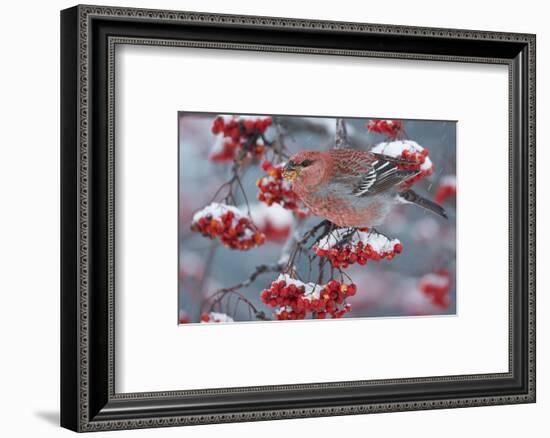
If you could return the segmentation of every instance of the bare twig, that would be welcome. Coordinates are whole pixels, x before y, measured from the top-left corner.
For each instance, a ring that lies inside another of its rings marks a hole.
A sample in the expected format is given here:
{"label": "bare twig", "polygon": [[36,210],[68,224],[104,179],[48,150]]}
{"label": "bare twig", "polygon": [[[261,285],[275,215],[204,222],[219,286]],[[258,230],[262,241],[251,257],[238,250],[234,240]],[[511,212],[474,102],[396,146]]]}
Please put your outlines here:
{"label": "bare twig", "polygon": [[289,158],[289,152],[287,147],[285,143],[284,133],[284,129],[279,118],[274,118],[274,127],[276,131],[276,136],[275,140],[271,144],[275,160],[272,160],[277,164]]}
{"label": "bare twig", "polygon": [[349,144],[346,124],[344,118],[336,118],[336,128],[335,149],[347,147]]}
{"label": "bare twig", "polygon": [[213,293],[207,300],[207,302],[211,300],[209,308],[211,312],[228,294],[235,294],[239,299],[241,301],[248,305],[257,319],[266,320],[268,319],[264,312],[258,310],[251,301],[246,298],[243,294],[238,291],[239,289],[243,289],[253,284],[258,277],[262,274],[272,272],[281,272],[284,266],[278,263],[274,265],[265,265],[265,264],[257,266],[250,276],[246,280],[232,286],[220,289]]}
{"label": "bare twig", "polygon": [[301,252],[308,249],[305,245],[311,238],[315,236],[318,231],[322,228],[327,228],[331,223],[327,220],[323,220],[303,234],[302,238],[296,241],[290,253],[286,266],[285,271],[287,272],[294,267],[297,256],[299,256]]}

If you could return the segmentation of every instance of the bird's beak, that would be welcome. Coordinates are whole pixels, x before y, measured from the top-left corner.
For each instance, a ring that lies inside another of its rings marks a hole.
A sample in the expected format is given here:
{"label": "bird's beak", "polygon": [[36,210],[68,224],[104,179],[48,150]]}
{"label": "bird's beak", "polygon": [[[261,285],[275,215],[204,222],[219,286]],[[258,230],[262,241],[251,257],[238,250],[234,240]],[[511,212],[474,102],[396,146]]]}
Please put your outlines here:
{"label": "bird's beak", "polygon": [[299,173],[299,169],[293,161],[289,161],[285,166],[283,169],[283,174],[282,172],[283,178],[284,178],[290,181],[293,181],[298,177]]}

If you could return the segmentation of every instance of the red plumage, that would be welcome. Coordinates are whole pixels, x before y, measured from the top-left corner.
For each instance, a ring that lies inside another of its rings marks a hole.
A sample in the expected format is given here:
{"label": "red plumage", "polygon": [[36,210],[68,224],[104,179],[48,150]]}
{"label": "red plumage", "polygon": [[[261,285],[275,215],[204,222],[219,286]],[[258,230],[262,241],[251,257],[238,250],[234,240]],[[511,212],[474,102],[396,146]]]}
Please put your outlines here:
{"label": "red plumage", "polygon": [[371,227],[380,225],[394,206],[404,202],[412,202],[442,216],[446,217],[442,208],[436,204],[421,197],[403,186],[403,182],[417,174],[418,170],[405,169],[402,160],[353,149],[332,149],[328,151],[302,151],[292,156],[285,169],[285,176],[294,181],[294,190],[305,205],[315,214],[324,218],[341,227]]}

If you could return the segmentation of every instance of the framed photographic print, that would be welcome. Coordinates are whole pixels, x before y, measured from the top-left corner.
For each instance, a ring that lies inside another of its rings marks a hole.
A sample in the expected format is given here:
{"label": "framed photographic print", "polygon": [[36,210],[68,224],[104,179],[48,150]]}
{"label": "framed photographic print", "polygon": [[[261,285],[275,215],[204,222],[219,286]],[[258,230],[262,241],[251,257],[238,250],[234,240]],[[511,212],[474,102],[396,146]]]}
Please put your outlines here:
{"label": "framed photographic print", "polygon": [[62,158],[61,425],[76,432],[535,402],[535,35],[91,6],[76,6],[61,12]]}

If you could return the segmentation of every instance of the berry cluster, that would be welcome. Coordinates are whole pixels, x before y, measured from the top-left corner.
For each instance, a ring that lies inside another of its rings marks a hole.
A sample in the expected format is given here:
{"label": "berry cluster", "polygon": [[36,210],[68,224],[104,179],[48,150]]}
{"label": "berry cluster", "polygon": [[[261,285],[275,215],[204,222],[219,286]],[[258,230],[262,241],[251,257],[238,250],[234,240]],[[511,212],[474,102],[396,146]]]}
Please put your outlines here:
{"label": "berry cluster", "polygon": [[406,165],[401,165],[398,167],[407,168],[411,168],[415,170],[419,170],[419,173],[413,176],[403,183],[404,188],[409,188],[417,182],[433,174],[434,168],[433,164],[429,160],[427,167],[425,165],[429,159],[428,156],[429,152],[428,149],[424,149],[421,151],[412,151],[404,150],[401,156],[402,158],[407,160],[414,161],[416,164]]}
{"label": "berry cluster", "polygon": [[398,168],[416,170],[419,172],[414,175],[403,183],[404,188],[409,188],[414,184],[426,177],[431,176],[434,170],[434,166],[429,157],[429,153],[428,149],[424,148],[417,143],[411,140],[397,140],[399,141],[384,142],[379,144],[372,148],[371,152],[405,160],[410,163],[404,164],[399,164]]}
{"label": "berry cluster", "polygon": [[450,197],[456,195],[456,177],[452,175],[448,175],[443,177],[442,177],[438,188],[435,194],[435,201],[440,204],[442,204]]}
{"label": "berry cluster", "polygon": [[270,221],[266,221],[263,227],[261,227],[261,232],[265,235],[267,240],[275,242],[284,242],[288,237],[290,233],[291,226],[287,226],[279,227],[274,223]]}
{"label": "berry cluster", "polygon": [[265,235],[259,231],[249,218],[245,216],[235,207],[223,204],[213,203],[194,214],[190,230],[202,233],[205,237],[218,238],[227,248],[242,250],[247,250],[253,247],[262,245],[265,241]]}
{"label": "berry cluster", "polygon": [[308,314],[318,319],[323,319],[329,316],[333,318],[340,318],[351,311],[351,305],[343,302],[346,298],[356,295],[357,289],[355,283],[347,284],[332,280],[322,286],[311,283],[304,283],[285,274],[281,274],[276,281],[272,282],[270,288],[262,291],[261,296],[262,302],[271,307],[275,308],[274,317],[279,320],[288,320],[305,319]]}
{"label": "berry cluster", "polygon": [[401,154],[401,158],[410,162],[410,164],[399,164],[399,167],[405,169],[420,170],[422,165],[426,162],[426,158],[428,157],[429,153],[428,149],[424,148],[421,150],[416,150],[404,149]]}
{"label": "berry cluster", "polygon": [[203,323],[217,323],[234,322],[233,318],[232,318],[226,314],[222,313],[214,312],[208,312],[210,313],[205,313],[201,314],[200,318],[200,322]]}
{"label": "berry cluster", "polygon": [[442,308],[447,308],[449,304],[449,296],[450,283],[449,272],[443,268],[432,273],[424,275],[421,279],[419,285],[420,290],[427,296],[429,297],[433,305]]}
{"label": "berry cluster", "polygon": [[214,120],[211,130],[213,134],[220,135],[209,157],[213,161],[230,161],[234,159],[238,151],[242,151],[246,155],[260,158],[264,154],[265,147],[262,136],[272,123],[272,117],[261,117],[225,116],[218,116]]}
{"label": "berry cluster", "polygon": [[367,122],[366,127],[369,132],[376,133],[384,134],[391,139],[395,139],[403,129],[403,123],[398,120],[382,120],[372,119]]}
{"label": "berry cluster", "polygon": [[261,232],[265,235],[267,240],[270,241],[281,242],[287,239],[291,231],[294,220],[293,213],[289,210],[287,210],[278,204],[273,204],[272,206],[268,206],[264,203],[259,202],[250,205],[250,215],[254,223]]}
{"label": "berry cluster", "polygon": [[180,309],[178,316],[178,324],[186,324],[190,322],[190,319],[188,315],[185,311],[181,310]]}
{"label": "berry cluster", "polygon": [[386,236],[374,232],[370,232],[365,228],[356,230],[352,228],[340,228],[330,233],[324,237],[315,245],[314,250],[317,255],[321,257],[327,257],[334,268],[346,268],[350,265],[357,263],[364,266],[368,260],[379,261],[385,259],[390,260],[394,258],[396,254],[401,253],[404,248],[398,239],[389,240]]}
{"label": "berry cluster", "polygon": [[308,215],[308,211],[301,203],[298,197],[292,188],[292,184],[283,178],[283,171],[284,163],[274,166],[271,162],[266,160],[262,164],[262,169],[268,174],[258,179],[257,185],[260,190],[256,198],[269,206],[277,204],[288,210],[292,210],[298,218],[302,219]]}

